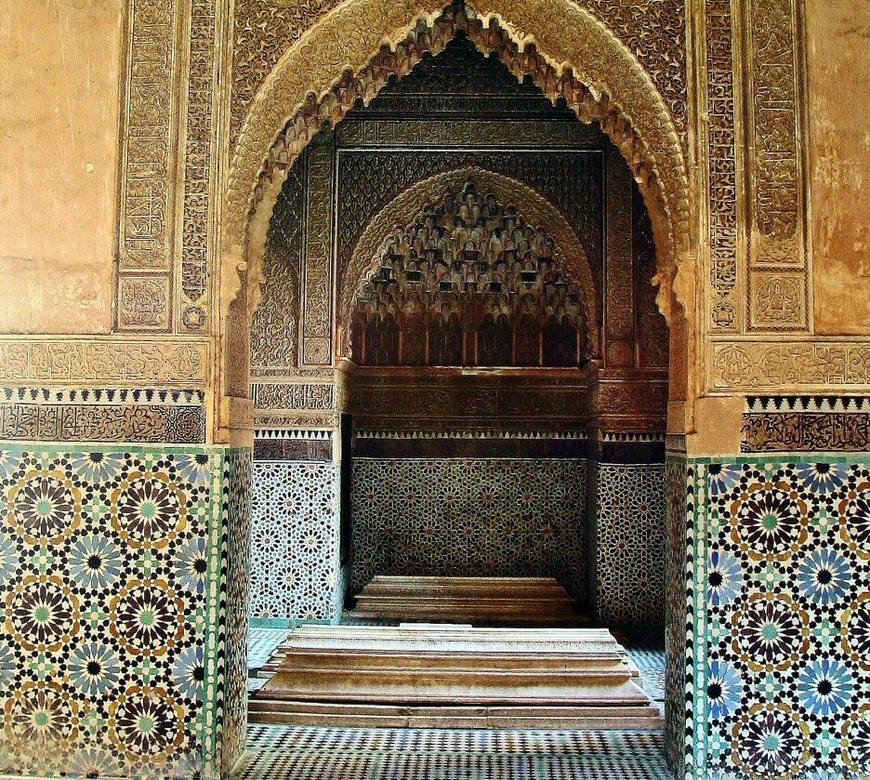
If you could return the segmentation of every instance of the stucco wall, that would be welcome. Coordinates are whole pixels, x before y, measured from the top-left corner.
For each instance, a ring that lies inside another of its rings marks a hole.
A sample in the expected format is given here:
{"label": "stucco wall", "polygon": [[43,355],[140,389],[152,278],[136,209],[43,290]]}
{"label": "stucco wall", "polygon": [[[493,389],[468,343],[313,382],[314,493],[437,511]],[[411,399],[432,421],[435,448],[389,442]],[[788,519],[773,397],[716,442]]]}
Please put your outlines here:
{"label": "stucco wall", "polygon": [[0,333],[104,333],[110,331],[112,298],[120,71],[122,0],[3,0],[0,11],[0,187]]}
{"label": "stucco wall", "polygon": [[867,216],[870,211],[870,135],[867,120],[870,103],[866,88],[870,75],[870,58],[866,55],[870,44],[870,5],[864,0],[842,0],[832,3],[821,0],[807,0],[807,43],[810,137],[811,209],[815,293],[815,323],[817,332],[833,334],[870,333],[870,242]]}

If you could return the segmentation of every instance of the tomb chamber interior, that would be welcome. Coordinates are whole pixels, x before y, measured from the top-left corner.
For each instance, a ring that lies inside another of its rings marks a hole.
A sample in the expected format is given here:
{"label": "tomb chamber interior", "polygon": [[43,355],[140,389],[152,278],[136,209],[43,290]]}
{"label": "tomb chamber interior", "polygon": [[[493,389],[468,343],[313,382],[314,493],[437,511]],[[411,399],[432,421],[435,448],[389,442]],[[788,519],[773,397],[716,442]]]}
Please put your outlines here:
{"label": "tomb chamber interior", "polygon": [[[261,622],[340,621],[343,609],[378,575],[556,578],[581,612],[599,624],[661,625],[664,599],[664,440],[669,331],[655,304],[656,259],[649,218],[628,166],[597,124],[584,125],[563,105],[551,103],[529,79],[519,82],[495,56],[485,56],[460,34],[438,56],[427,56],[405,77],[391,81],[365,106],[360,100],[341,123],[318,134],[289,171],[268,229],[261,302],[253,322],[251,371],[256,427],[253,484],[251,618]],[[304,376],[308,393],[320,371],[326,410],[335,392],[341,417],[302,431],[295,419]],[[335,328],[328,345],[310,337],[312,323],[330,314],[306,309],[304,292],[325,281],[318,269],[329,263]],[[330,350],[333,370],[311,368],[314,350]]]}

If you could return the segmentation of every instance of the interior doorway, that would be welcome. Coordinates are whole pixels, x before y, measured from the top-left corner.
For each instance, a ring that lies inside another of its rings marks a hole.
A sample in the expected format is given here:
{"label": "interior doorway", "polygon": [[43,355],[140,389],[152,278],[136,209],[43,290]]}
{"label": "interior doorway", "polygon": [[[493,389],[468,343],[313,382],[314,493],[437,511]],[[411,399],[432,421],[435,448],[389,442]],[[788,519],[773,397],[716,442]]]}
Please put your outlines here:
{"label": "interior doorway", "polygon": [[[473,578],[554,581],[569,600],[576,625],[610,627],[648,663],[651,681],[663,679],[664,439],[669,331],[655,304],[656,259],[650,219],[627,164],[596,123],[584,125],[562,102],[554,104],[527,78],[520,83],[495,55],[483,55],[460,30],[439,55],[424,58],[405,78],[393,78],[366,106],[360,100],[339,124],[318,134],[290,170],[272,217],[266,244],[264,295],[253,324],[251,372],[258,423],[255,452],[251,615],[254,627],[276,643],[296,623],[361,623],[356,601],[378,578]],[[307,363],[305,329],[318,312],[306,311],[304,290],[312,282],[311,255],[326,252],[333,269],[334,347],[342,407],[341,426],[301,431],[282,424],[294,391],[290,378]],[[413,600],[405,615],[364,617],[385,624],[414,620]],[[270,659],[266,650],[252,654],[253,673]],[[442,614],[441,623],[467,619],[459,610]]]}

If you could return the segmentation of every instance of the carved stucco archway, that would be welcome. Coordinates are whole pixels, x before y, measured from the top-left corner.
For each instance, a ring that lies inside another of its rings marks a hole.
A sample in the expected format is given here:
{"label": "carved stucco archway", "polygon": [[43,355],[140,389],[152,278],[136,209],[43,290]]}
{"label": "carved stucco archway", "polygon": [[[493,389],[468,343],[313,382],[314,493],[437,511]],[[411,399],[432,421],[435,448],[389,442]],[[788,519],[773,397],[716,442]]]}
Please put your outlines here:
{"label": "carved stucco archway", "polygon": [[217,418],[224,437],[228,428],[247,425],[231,413],[231,398],[247,398],[247,353],[251,318],[258,302],[266,235],[274,206],[292,163],[324,123],[336,124],[359,96],[368,101],[392,75],[405,75],[426,52],[438,53],[461,28],[482,52],[495,51],[518,78],[529,74],[550,99],[563,99],[584,123],[597,120],[631,167],[650,213],[657,250],[660,306],[671,324],[672,386],[681,400],[690,397],[688,386],[694,355],[689,318],[694,319],[695,259],[687,167],[680,139],[664,101],[638,60],[599,20],[570,0],[471,0],[465,9],[446,15],[439,0],[351,0],[330,11],[286,51],[260,89],[243,124],[230,171],[223,205],[220,278],[221,343],[216,365],[220,400]]}
{"label": "carved stucco archway", "polygon": [[590,345],[596,355],[599,349],[599,316],[594,282],[588,258],[578,237],[561,213],[550,203],[531,188],[515,179],[474,166],[471,166],[432,176],[409,187],[398,195],[370,221],[355,244],[350,261],[340,281],[338,308],[339,342],[343,343],[341,329],[350,324],[353,305],[375,263],[379,261],[394,226],[406,227],[419,217],[426,204],[439,204],[450,194],[459,190],[467,183],[473,183],[480,193],[492,193],[504,205],[513,205],[526,223],[534,228],[544,226],[554,242],[554,255],[557,265],[582,292]]}

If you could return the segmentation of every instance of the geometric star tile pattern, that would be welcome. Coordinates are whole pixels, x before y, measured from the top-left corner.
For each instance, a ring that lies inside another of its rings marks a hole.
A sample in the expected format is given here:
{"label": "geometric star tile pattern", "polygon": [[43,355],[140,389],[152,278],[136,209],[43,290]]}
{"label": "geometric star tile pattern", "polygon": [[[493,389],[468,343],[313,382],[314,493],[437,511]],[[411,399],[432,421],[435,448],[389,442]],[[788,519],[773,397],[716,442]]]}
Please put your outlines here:
{"label": "geometric star tile pattern", "polygon": [[822,462],[764,458],[728,463],[698,463],[692,487],[699,508],[694,556],[694,654],[688,670],[694,681],[695,740],[691,748],[696,773],[727,774],[743,778],[864,777],[870,775],[870,609],[870,468],[868,464],[829,459]]}
{"label": "geometric star tile pattern", "polygon": [[352,590],[357,593],[376,574],[395,574],[445,576],[556,576],[575,598],[585,600],[586,586],[585,518],[586,508],[586,461],[581,459],[435,458],[374,459],[357,457],[353,462],[352,509]]}
{"label": "geometric star tile pattern", "polygon": [[218,627],[219,604],[227,602],[224,492],[228,482],[223,449],[102,449],[91,451],[25,447],[0,450],[0,606],[4,629],[0,637],[0,701],[4,720],[0,741],[0,772],[53,775],[60,771],[87,776],[215,776],[221,749],[214,719],[224,696],[217,683],[231,683]]}
{"label": "geometric star tile pattern", "polygon": [[297,621],[333,621],[339,616],[343,600],[343,584],[340,567],[340,522],[337,468],[331,463],[318,462],[258,460],[253,463],[251,526],[251,592],[250,615],[254,619]]}
{"label": "geometric star tile pattern", "polygon": [[446,780],[669,780],[672,776],[666,765],[662,748],[663,738],[659,731],[557,731],[377,729],[251,726],[248,750],[238,769],[238,780]]}
{"label": "geometric star tile pattern", "polygon": [[664,573],[665,499],[664,464],[617,464],[599,463],[595,470],[596,511],[593,520],[595,543],[595,571],[597,598],[597,619],[604,624],[664,625]]}

